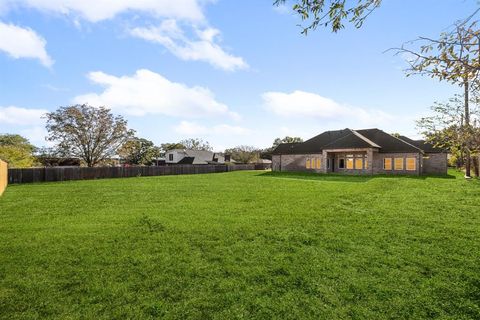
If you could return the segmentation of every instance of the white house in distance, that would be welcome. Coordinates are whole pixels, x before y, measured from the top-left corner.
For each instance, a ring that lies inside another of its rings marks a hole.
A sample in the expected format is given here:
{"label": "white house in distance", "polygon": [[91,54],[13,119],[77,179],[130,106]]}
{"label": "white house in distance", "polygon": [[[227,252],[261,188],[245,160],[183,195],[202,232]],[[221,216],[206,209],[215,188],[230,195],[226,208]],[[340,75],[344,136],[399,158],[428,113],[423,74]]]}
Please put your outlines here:
{"label": "white house in distance", "polygon": [[165,153],[165,158],[166,164],[225,164],[225,158],[223,155],[209,151],[198,150],[180,149],[173,149]]}

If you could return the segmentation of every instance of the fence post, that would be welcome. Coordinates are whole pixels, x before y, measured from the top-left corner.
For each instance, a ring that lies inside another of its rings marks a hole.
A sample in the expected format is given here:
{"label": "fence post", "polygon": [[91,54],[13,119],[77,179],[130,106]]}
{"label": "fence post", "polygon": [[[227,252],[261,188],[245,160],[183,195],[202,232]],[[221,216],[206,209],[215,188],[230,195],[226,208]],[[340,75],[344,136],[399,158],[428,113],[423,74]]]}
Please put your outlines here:
{"label": "fence post", "polygon": [[7,163],[1,160],[0,161],[0,196],[2,195],[6,188],[8,184],[8,167]]}

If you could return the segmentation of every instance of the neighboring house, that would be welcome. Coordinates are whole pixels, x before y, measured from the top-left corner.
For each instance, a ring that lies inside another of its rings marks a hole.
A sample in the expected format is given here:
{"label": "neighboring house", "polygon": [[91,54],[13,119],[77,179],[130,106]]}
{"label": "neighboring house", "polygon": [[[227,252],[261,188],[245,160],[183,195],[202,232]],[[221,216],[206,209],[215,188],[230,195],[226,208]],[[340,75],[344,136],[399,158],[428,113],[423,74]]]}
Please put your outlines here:
{"label": "neighboring house", "polygon": [[323,173],[368,174],[410,174],[414,175],[427,174],[447,174],[447,153],[422,140],[413,140],[403,136],[396,137],[378,129],[354,130],[348,129],[325,132],[302,143],[291,143],[281,144],[272,152],[272,171],[307,171]]}
{"label": "neighboring house", "polygon": [[225,158],[223,155],[209,151],[198,150],[180,149],[174,149],[165,153],[166,164],[225,164]]}
{"label": "neighboring house", "polygon": [[258,164],[270,164],[273,162],[269,159],[259,159],[255,162]]}

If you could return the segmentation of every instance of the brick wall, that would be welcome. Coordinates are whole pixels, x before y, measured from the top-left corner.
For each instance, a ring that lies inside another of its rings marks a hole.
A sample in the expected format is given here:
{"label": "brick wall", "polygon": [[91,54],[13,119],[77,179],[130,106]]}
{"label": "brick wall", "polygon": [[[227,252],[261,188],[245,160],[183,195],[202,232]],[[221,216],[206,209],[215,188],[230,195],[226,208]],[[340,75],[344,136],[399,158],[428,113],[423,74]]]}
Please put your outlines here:
{"label": "brick wall", "polygon": [[[368,165],[367,169],[358,170],[342,169],[338,168],[338,160],[346,155],[341,153],[335,154],[335,173],[350,174],[381,174],[404,175],[419,175],[423,173],[434,174],[447,174],[447,159],[446,154],[428,154],[426,159],[419,153],[384,153],[374,152],[368,156]],[[300,155],[274,155],[272,158],[272,171],[313,172],[327,172],[326,168],[327,162],[324,154],[302,154]],[[306,159],[322,158],[322,169],[306,169]],[[392,170],[384,170],[383,165],[384,158],[392,158]],[[415,158],[415,170],[407,170],[406,158]],[[401,158],[403,162],[403,170],[395,170],[395,158]]]}
{"label": "brick wall", "polygon": [[423,159],[423,173],[428,174],[437,174],[446,175],[447,173],[448,162],[447,159],[447,154],[445,153],[430,153],[425,155]]}
{"label": "brick wall", "polygon": [[[326,167],[326,162],[323,158],[323,154],[302,154],[298,155],[274,155],[272,158],[272,171],[290,171],[294,172],[296,171],[313,172],[323,172],[325,165]],[[318,159],[316,158],[322,159],[321,165],[321,169],[306,169],[306,160],[309,159]]]}
{"label": "brick wall", "polygon": [[[420,153],[380,153],[376,152],[378,153],[374,153],[373,160],[373,174],[391,174],[412,175],[420,175],[422,166],[422,158]],[[416,166],[415,171],[406,170],[406,158],[416,158]],[[383,164],[384,158],[392,158],[392,170],[383,170]],[[394,170],[394,164],[395,158],[403,158],[403,170]]]}

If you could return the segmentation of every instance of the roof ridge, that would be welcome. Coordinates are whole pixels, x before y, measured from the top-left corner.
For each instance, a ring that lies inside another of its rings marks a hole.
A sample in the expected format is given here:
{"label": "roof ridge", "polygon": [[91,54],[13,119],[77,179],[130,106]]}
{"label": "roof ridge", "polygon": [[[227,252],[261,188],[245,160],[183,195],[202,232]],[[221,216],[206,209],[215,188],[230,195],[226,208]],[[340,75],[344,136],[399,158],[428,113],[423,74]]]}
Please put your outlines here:
{"label": "roof ridge", "polygon": [[[345,135],[341,137],[337,138],[322,146],[321,145],[322,150],[323,148],[328,146],[334,143],[335,142],[345,138],[351,135],[351,133],[346,135]],[[337,131],[351,130],[347,128],[346,129],[338,130]],[[328,130],[327,132],[329,132]]]}
{"label": "roof ridge", "polygon": [[363,140],[371,145],[373,145],[367,141],[366,141],[360,137],[356,135],[355,134],[352,129],[347,128],[346,129],[340,130],[338,131],[341,131],[346,130],[351,132],[347,134],[332,141],[327,144],[323,145],[322,148],[328,147],[330,145],[335,143],[336,142],[346,138],[352,135],[352,134]]}
{"label": "roof ridge", "polygon": [[381,146],[380,146],[356,131],[357,130],[349,129],[352,133],[358,137],[371,145],[372,147],[381,148]]}
{"label": "roof ridge", "polygon": [[348,129],[340,129],[338,130],[328,130],[321,133],[317,135],[316,135],[313,137],[302,142],[302,143],[306,143],[324,134],[335,132],[340,132]]}
{"label": "roof ridge", "polygon": [[421,149],[414,145],[400,138],[386,132],[382,130],[379,130],[390,136],[410,146],[416,149],[422,151],[420,152],[424,153],[426,152],[422,149]]}

